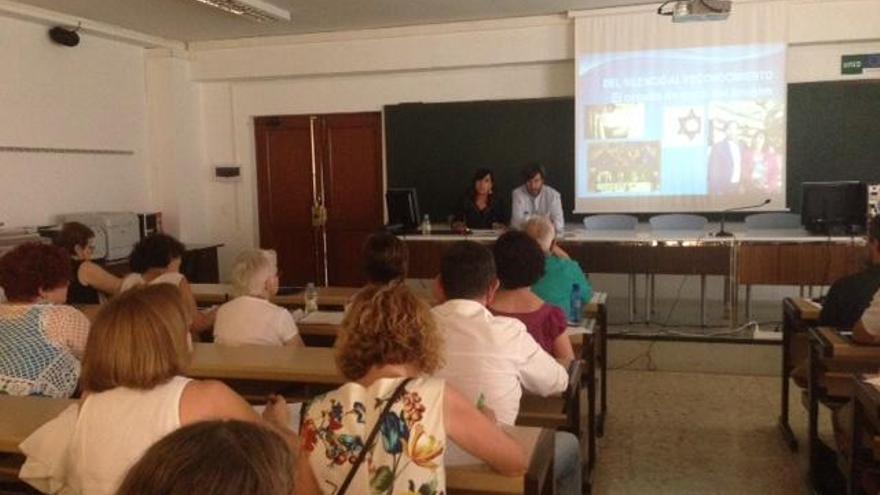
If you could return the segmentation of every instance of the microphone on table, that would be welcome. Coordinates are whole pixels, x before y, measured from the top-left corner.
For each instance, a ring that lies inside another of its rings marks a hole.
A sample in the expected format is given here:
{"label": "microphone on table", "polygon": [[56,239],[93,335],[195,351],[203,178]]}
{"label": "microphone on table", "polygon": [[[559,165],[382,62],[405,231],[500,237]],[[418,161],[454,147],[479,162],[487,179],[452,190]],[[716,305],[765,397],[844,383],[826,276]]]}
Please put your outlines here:
{"label": "microphone on table", "polygon": [[731,237],[734,235],[732,233],[725,231],[725,221],[726,213],[734,211],[744,210],[756,208],[764,206],[771,203],[771,199],[767,198],[762,202],[758,204],[729,208],[721,211],[721,218],[720,227],[719,231],[713,234],[714,237]]}

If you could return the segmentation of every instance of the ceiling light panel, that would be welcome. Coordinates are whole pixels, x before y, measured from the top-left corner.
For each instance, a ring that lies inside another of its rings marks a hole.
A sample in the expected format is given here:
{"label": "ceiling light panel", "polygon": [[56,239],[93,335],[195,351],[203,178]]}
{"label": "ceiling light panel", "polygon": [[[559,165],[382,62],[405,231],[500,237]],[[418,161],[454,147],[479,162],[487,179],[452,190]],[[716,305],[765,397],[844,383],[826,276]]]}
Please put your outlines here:
{"label": "ceiling light panel", "polygon": [[261,0],[194,0],[196,1],[219,9],[232,14],[237,15],[261,22],[290,21],[291,17],[290,12],[265,1]]}

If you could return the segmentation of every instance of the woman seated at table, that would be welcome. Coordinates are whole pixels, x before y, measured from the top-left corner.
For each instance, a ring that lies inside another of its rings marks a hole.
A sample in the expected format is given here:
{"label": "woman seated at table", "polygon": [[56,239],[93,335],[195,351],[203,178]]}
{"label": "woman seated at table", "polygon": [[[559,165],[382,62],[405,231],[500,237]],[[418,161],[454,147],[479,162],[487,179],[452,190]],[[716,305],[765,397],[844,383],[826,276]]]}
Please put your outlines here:
{"label": "woman seated at table", "polygon": [[[180,427],[206,420],[231,419],[261,423],[260,417],[247,402],[221,382],[192,380],[185,377],[190,360],[191,341],[188,332],[190,313],[183,303],[178,289],[169,283],[128,290],[107,303],[97,315],[87,342],[82,374],[83,399],[75,416],[64,413],[55,420],[63,423],[39,430],[34,435],[47,435],[51,437],[26,440],[22,447],[32,464],[53,465],[59,457],[68,459],[63,472],[54,474],[74,493],[101,495],[114,493],[128,470],[153,443]],[[275,396],[264,412],[265,423],[293,442],[295,434],[287,428],[288,412],[286,404]],[[66,445],[68,450],[59,452],[57,445]]]}
{"label": "woman seated at table", "polygon": [[0,283],[8,300],[0,306],[0,395],[37,395],[60,398],[69,397],[75,392],[80,374],[80,362],[89,332],[89,321],[80,311],[65,304],[70,276],[69,256],[61,248],[38,243],[27,243],[18,246],[0,258]]}
{"label": "woman seated at table", "polygon": [[259,494],[264,495],[292,495],[294,491],[293,467],[295,458],[288,444],[272,430],[250,422],[229,420],[225,421],[205,421],[180,428],[154,444],[128,472],[116,495],[190,495],[197,493],[224,495]]}
{"label": "woman seated at table", "polygon": [[527,234],[537,241],[545,255],[544,274],[531,288],[537,296],[546,302],[561,308],[567,316],[572,313],[571,296],[574,284],[578,285],[581,292],[583,305],[587,304],[592,299],[592,286],[576,261],[554,254],[555,242],[555,228],[550,220],[543,216],[536,216],[526,222],[524,230]]}
{"label": "woman seated at table", "polygon": [[239,254],[232,269],[232,278],[233,290],[237,297],[218,308],[214,329],[215,343],[227,345],[255,344],[260,345],[288,345],[303,346],[295,321],[289,311],[268,301],[278,292],[279,283],[276,252],[269,250],[250,249]]}
{"label": "woman seated at table", "polygon": [[122,284],[121,291],[127,290],[138,285],[163,283],[173,285],[179,288],[184,301],[192,316],[190,331],[196,336],[212,328],[216,314],[216,310],[203,313],[199,311],[189,283],[184,275],[180,273],[182,257],[185,251],[185,246],[172,236],[164,234],[153,234],[142,239],[135,245],[129,258],[129,263],[133,273],[125,277]]}
{"label": "woman seated at table", "polygon": [[500,287],[489,307],[493,314],[515,318],[523,322],[529,333],[542,348],[558,360],[568,362],[575,358],[570,338],[566,335],[567,317],[560,308],[547,303],[536,295],[531,288],[544,274],[545,256],[537,242],[524,232],[518,231],[505,232],[496,242],[493,250]]}
{"label": "woman seated at table", "polygon": [[106,295],[114,295],[120,291],[121,279],[108,272],[91,260],[95,249],[95,235],[91,228],[79,222],[66,222],[54,241],[56,245],[66,250],[70,256],[71,276],[67,299],[67,304],[100,304],[99,292]]}
{"label": "woman seated at table", "polygon": [[494,180],[493,172],[489,169],[481,168],[476,171],[472,180],[471,185],[461,198],[455,211],[455,216],[452,229],[462,231],[468,228],[473,229],[503,229],[508,219],[507,214],[501,201],[498,201],[493,192]]}
{"label": "woman seated at table", "polygon": [[[339,492],[349,472],[354,473],[348,493],[446,493],[443,452],[451,440],[502,473],[516,475],[525,472],[527,460],[521,447],[505,433],[485,414],[442,380],[428,377],[441,363],[442,341],[428,307],[400,283],[386,286],[368,286],[356,296],[343,322],[337,346],[337,362],[342,372],[351,382],[310,402],[304,409],[296,481],[298,494],[332,493]],[[376,435],[372,443],[368,438],[376,427]]]}

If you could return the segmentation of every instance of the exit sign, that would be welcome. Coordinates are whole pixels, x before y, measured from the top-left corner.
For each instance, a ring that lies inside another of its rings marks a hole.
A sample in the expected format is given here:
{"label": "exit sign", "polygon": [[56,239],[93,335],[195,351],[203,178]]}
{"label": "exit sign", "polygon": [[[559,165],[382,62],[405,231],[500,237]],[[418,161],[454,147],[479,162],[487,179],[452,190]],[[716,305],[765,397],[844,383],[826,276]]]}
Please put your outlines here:
{"label": "exit sign", "polygon": [[841,61],[841,74],[846,75],[858,75],[875,72],[880,73],[880,53],[876,54],[843,55]]}

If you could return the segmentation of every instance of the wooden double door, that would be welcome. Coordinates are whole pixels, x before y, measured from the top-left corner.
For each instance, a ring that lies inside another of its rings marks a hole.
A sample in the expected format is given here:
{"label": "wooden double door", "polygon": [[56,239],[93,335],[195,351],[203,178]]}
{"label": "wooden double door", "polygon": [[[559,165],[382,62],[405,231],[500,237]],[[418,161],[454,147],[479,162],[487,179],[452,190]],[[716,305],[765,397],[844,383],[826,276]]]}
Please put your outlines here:
{"label": "wooden double door", "polygon": [[321,285],[357,286],[362,284],[364,280],[361,268],[361,247],[365,238],[383,225],[383,194],[381,117],[379,113],[260,117],[255,120],[260,247],[277,250],[282,285],[301,285],[311,282]]}

